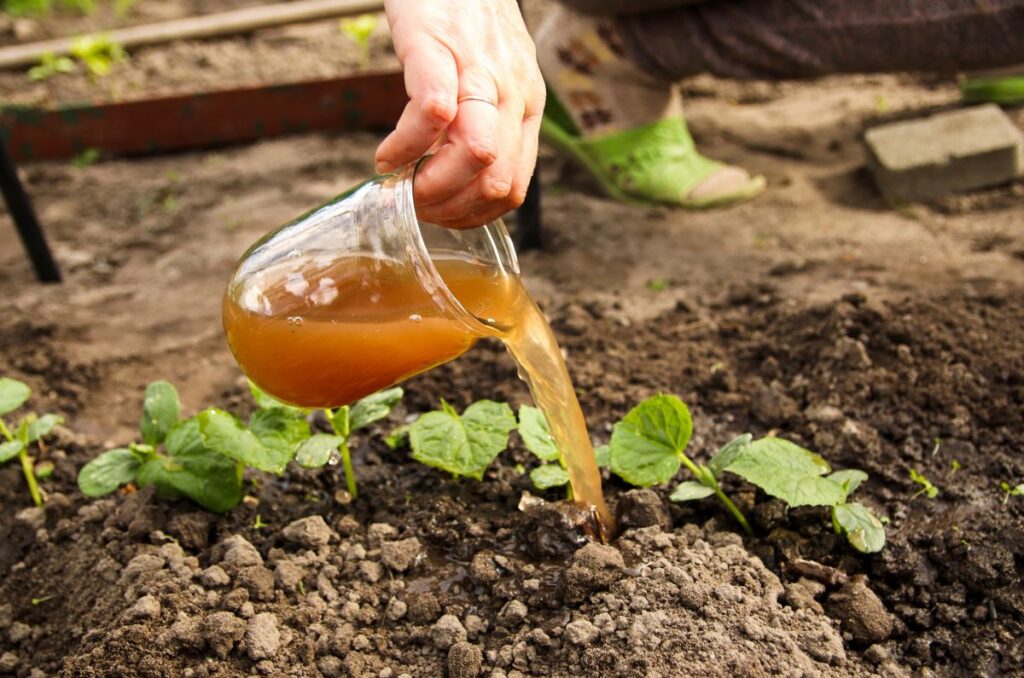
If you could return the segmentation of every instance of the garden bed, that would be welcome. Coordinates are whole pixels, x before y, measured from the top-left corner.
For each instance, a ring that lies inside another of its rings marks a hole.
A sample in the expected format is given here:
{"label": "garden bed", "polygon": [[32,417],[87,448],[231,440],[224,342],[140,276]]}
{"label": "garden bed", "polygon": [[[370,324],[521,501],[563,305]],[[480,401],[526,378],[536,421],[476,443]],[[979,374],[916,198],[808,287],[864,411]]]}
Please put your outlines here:
{"label": "garden bed", "polygon": [[[668,676],[673,675],[1016,675],[1024,661],[1023,497],[1004,497],[998,484],[1024,480],[1024,328],[1024,214],[1020,183],[926,207],[887,209],[862,175],[857,135],[883,93],[895,111],[950,102],[953,87],[879,76],[765,87],[703,81],[693,84],[690,121],[705,152],[768,174],[771,188],[763,198],[733,210],[699,213],[622,206],[590,196],[580,177],[549,156],[542,157],[548,249],[521,257],[527,280],[555,325],[597,443],[633,404],[657,392],[678,393],[694,414],[693,456],[704,462],[721,443],[744,431],[784,435],[822,454],[835,465],[869,472],[858,498],[887,519],[888,546],[878,555],[860,555],[834,534],[823,509],[789,510],[738,481],[726,485],[754,522],[755,536],[747,539],[712,500],[677,506],[666,501],[672,484],[637,494],[612,477],[605,487],[626,518],[624,535],[610,547],[584,547],[554,519],[517,510],[534,460],[516,439],[480,482],[453,480],[384,445],[381,434],[446,398],[460,409],[477,398],[528,403],[527,391],[500,346],[482,343],[460,360],[411,381],[401,408],[361,438],[354,452],[361,497],[347,504],[336,469],[249,476],[243,505],[222,517],[139,490],[92,502],[76,491],[75,471],[101,451],[134,439],[144,384],[163,378],[177,384],[188,414],[213,404],[244,413],[253,407],[218,326],[221,290],[237,256],[259,235],[370,174],[376,136],[302,135],[233,149],[73,167],[62,163],[29,163],[24,176],[69,280],[61,287],[36,285],[6,222],[0,228],[0,349],[5,374],[27,381],[37,392],[31,406],[68,417],[47,451],[55,464],[46,511],[32,511],[16,465],[0,469],[0,663],[9,673],[79,676],[412,675]],[[911,467],[940,487],[934,500],[918,494]]]}

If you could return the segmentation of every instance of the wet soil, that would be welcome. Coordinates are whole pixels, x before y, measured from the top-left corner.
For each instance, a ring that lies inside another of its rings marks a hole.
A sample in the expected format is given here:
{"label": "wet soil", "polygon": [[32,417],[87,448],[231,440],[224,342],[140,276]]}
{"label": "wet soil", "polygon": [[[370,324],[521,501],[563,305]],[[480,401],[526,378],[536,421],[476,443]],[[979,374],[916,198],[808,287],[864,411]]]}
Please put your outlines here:
{"label": "wet soil", "polygon": [[[370,174],[377,136],[304,135],[232,149],[74,167],[55,163],[29,164],[22,171],[67,279],[61,287],[36,285],[5,216],[0,221],[0,351],[2,371],[33,385],[32,407],[68,417],[45,453],[55,464],[45,511],[33,510],[15,465],[0,466],[0,676],[340,676],[1021,675],[1024,662],[1024,497],[1004,497],[998,485],[1024,482],[1024,204],[1022,183],[893,211],[880,200],[864,175],[858,134],[878,118],[952,105],[956,88],[938,81],[875,76],[826,79],[812,84],[752,85],[700,79],[688,84],[688,115],[702,150],[769,176],[768,194],[732,210],[696,213],[618,205],[594,196],[586,180],[553,156],[542,156],[546,247],[520,256],[529,286],[553,321],[597,444],[636,401],[660,391],[680,394],[694,413],[693,456],[702,460],[738,433],[775,431],[818,451],[838,468],[859,467],[871,474],[858,497],[889,521],[885,551],[860,556],[831,533],[827,514],[811,508],[790,511],[738,481],[725,486],[752,518],[756,535],[745,539],[713,501],[670,506],[668,486],[637,493],[610,477],[605,487],[629,527],[612,547],[584,546],[552,516],[517,510],[533,462],[516,438],[479,483],[452,480],[384,446],[380,434],[444,398],[461,407],[478,398],[528,403],[528,393],[500,346],[483,342],[459,360],[409,382],[402,408],[355,443],[360,499],[339,503],[336,469],[248,476],[244,504],[223,517],[137,491],[89,502],[74,489],[75,470],[102,450],[134,439],[144,384],[163,377],[178,385],[187,414],[214,403],[243,413],[252,407],[219,330],[219,295],[237,256],[261,234]],[[940,487],[936,499],[917,494],[911,467]]]}

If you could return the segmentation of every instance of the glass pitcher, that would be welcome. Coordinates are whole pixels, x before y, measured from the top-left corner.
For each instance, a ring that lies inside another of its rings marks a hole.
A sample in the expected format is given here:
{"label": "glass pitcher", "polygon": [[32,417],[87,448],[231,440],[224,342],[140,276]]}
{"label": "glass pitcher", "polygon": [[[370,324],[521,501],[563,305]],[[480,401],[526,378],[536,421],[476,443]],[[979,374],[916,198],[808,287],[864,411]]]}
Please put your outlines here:
{"label": "glass pitcher", "polygon": [[499,220],[474,229],[454,230],[418,221],[413,201],[414,165],[410,165],[390,175],[378,176],[268,234],[246,251],[230,280],[223,302],[223,319],[229,345],[244,373],[265,392],[284,402],[303,407],[335,407],[347,404],[460,356],[483,336],[498,336],[511,321],[509,314],[522,290],[517,259],[504,224]]}

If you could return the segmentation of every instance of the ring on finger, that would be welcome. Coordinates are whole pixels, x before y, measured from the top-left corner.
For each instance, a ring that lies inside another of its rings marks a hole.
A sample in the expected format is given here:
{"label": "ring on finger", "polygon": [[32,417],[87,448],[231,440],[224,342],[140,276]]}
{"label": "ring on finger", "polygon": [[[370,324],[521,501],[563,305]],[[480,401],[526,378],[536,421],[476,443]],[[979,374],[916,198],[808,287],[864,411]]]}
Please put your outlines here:
{"label": "ring on finger", "polygon": [[488,104],[496,108],[498,107],[497,102],[494,101],[486,97],[480,96],[470,95],[466,95],[458,98],[456,103],[460,104],[467,101],[476,101]]}

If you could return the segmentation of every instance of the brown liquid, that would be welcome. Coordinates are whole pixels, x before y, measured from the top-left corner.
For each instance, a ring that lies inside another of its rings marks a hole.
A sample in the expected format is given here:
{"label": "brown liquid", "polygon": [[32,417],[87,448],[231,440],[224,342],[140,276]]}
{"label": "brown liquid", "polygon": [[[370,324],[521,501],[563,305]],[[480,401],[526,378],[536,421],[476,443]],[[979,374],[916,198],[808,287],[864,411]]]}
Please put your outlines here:
{"label": "brown liquid", "polygon": [[482,336],[499,336],[516,359],[539,408],[545,413],[553,436],[564,457],[576,501],[595,507],[606,530],[613,524],[603,498],[599,474],[584,419],[558,345],[545,318],[517,278],[497,274],[493,270],[456,257],[434,259],[438,272],[462,306],[487,326],[474,328],[457,318],[443,314],[409,268],[385,259],[356,255],[326,262],[312,258],[287,264],[287,272],[263,271],[260,280],[241,294],[245,309],[226,296],[222,312],[228,341],[243,371],[266,392],[285,402],[306,407],[335,407],[346,404],[462,355]]}

